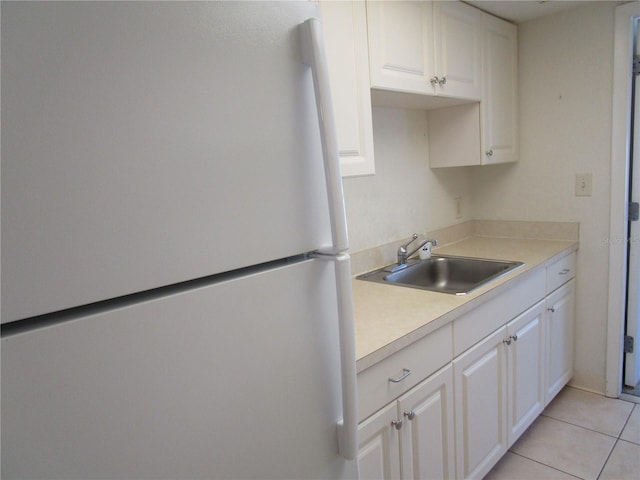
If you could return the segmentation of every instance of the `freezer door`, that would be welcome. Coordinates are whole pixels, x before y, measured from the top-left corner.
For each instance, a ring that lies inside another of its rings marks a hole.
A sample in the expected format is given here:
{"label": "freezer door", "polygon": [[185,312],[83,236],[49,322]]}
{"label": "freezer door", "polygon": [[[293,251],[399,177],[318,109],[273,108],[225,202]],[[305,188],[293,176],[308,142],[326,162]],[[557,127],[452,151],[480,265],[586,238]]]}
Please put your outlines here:
{"label": "freezer door", "polygon": [[328,202],[312,70],[304,56],[298,25],[319,14],[316,2],[2,2],[2,321],[11,321],[319,249],[331,251]]}
{"label": "freezer door", "polygon": [[326,479],[357,478],[356,462],[344,460],[338,453],[337,424],[342,415],[339,340],[334,263],[316,259],[184,292],[4,338],[2,342],[2,478],[127,479],[137,478]]}

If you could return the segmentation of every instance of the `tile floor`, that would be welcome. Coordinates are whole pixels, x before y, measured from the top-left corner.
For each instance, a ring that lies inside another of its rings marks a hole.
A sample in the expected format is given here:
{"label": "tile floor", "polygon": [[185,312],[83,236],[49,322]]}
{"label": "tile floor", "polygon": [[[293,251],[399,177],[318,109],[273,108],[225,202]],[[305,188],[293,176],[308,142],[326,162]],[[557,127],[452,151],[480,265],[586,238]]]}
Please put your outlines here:
{"label": "tile floor", "polygon": [[570,387],[565,387],[485,478],[485,480],[509,480],[574,479],[613,480],[640,479],[640,405],[617,399],[613,399]]}

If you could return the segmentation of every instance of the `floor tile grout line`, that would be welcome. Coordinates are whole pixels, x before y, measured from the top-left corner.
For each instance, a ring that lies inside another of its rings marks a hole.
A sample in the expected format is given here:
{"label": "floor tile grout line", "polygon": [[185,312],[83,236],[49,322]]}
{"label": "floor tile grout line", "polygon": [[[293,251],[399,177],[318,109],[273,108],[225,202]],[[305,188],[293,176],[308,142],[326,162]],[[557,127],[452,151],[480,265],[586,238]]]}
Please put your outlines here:
{"label": "floor tile grout line", "polygon": [[614,444],[599,472],[596,478],[596,480],[600,479],[601,476],[608,463],[615,448],[620,440],[619,441],[619,437],[614,443]]}
{"label": "floor tile grout line", "polygon": [[[636,407],[635,405],[634,405],[626,420],[618,437],[618,439],[621,439],[621,436],[627,426]],[[635,442],[630,442],[633,443]]]}
{"label": "floor tile grout line", "polygon": [[528,460],[538,464],[562,473],[568,475],[577,479],[584,480],[583,478],[555,467],[546,464],[542,462],[526,456],[520,453],[515,452],[511,450],[509,450],[509,452],[520,457]]}
{"label": "floor tile grout line", "polygon": [[[539,415],[561,422],[589,431],[610,437],[610,438],[619,439],[624,429],[624,425],[617,436],[607,433],[601,432],[592,428],[587,427],[565,420],[554,417],[547,414],[542,413]],[[625,424],[626,427],[626,421]]]}

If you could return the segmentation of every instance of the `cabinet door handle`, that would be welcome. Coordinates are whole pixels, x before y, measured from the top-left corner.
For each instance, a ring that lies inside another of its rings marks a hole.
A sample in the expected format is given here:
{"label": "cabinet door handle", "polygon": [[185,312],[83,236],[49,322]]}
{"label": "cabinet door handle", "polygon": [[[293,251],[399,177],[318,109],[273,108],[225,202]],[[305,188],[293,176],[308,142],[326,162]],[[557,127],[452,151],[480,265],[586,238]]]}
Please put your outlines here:
{"label": "cabinet door handle", "polygon": [[389,377],[388,380],[393,383],[398,383],[405,379],[406,378],[411,374],[411,370],[409,369],[403,368],[403,374],[399,377],[396,379]]}
{"label": "cabinet door handle", "polygon": [[489,150],[485,152],[486,156],[491,157],[492,157],[494,153],[492,149]]}
{"label": "cabinet door handle", "polygon": [[393,420],[391,423],[392,426],[395,427],[396,430],[400,430],[402,428],[403,424],[403,420]]}
{"label": "cabinet door handle", "polygon": [[435,87],[437,83],[441,82],[440,81],[437,76],[435,76],[430,79],[430,83]]}
{"label": "cabinet door handle", "polygon": [[507,345],[511,345],[512,341],[512,337],[510,337],[508,338],[503,340],[503,343]]}
{"label": "cabinet door handle", "polygon": [[567,268],[564,269],[557,274],[561,275],[565,275],[568,274],[571,270]]}
{"label": "cabinet door handle", "polygon": [[549,311],[553,313],[555,312],[555,307],[553,306],[549,308],[548,307],[548,311]]}
{"label": "cabinet door handle", "polygon": [[416,415],[414,411],[412,410],[408,412],[405,411],[404,414],[404,416],[408,418],[407,419],[411,421],[412,420],[414,419]]}
{"label": "cabinet door handle", "polygon": [[510,338],[514,341],[517,341],[518,339],[517,333],[516,335],[512,335]]}
{"label": "cabinet door handle", "polygon": [[442,86],[446,85],[446,77],[442,77],[442,78],[438,80],[438,84],[439,82],[440,86]]}

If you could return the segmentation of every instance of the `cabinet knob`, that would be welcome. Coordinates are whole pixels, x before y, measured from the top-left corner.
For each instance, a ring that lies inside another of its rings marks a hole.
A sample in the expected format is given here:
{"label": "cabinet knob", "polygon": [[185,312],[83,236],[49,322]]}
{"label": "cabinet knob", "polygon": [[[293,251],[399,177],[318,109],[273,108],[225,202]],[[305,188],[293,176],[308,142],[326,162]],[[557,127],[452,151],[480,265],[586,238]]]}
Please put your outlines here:
{"label": "cabinet knob", "polygon": [[512,341],[512,337],[510,337],[508,338],[503,340],[503,343],[507,345],[511,345]]}
{"label": "cabinet knob", "polygon": [[439,77],[435,76],[430,79],[430,82],[435,88],[436,84],[440,83]]}
{"label": "cabinet knob", "polygon": [[438,82],[440,85],[441,86],[447,85],[446,84],[446,77],[443,77],[439,79]]}
{"label": "cabinet knob", "polygon": [[412,420],[414,419],[416,415],[414,411],[412,410],[408,412],[405,411],[404,414],[404,416],[408,418],[407,419],[411,421]]}
{"label": "cabinet knob", "polygon": [[518,340],[518,336],[516,335],[512,335],[511,338],[513,341],[517,341]]}
{"label": "cabinet knob", "polygon": [[396,430],[400,430],[401,429],[403,425],[403,421],[401,420],[393,420],[391,423],[392,426],[395,427]]}
{"label": "cabinet knob", "polygon": [[555,312],[555,307],[553,306],[549,308],[548,307],[548,311],[549,311],[553,313]]}
{"label": "cabinet knob", "polygon": [[491,157],[492,157],[494,153],[492,149],[489,150],[485,152],[486,156]]}

